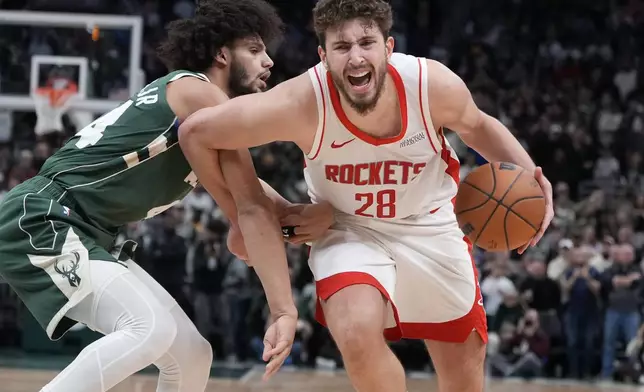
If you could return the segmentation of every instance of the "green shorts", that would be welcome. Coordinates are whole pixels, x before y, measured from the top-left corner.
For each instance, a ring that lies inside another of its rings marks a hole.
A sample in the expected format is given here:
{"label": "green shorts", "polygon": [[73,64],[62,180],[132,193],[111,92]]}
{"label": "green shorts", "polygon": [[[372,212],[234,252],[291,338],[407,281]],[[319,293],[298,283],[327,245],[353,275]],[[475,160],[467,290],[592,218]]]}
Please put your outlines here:
{"label": "green shorts", "polygon": [[94,261],[116,262],[120,264],[118,253],[108,251],[114,241],[114,235],[106,232],[87,222],[88,220],[75,202],[62,187],[48,178],[37,176],[17,186],[8,193],[0,204],[0,276],[8,282],[52,340],[58,340],[77,322],[64,316],[68,311],[93,291],[89,271]]}

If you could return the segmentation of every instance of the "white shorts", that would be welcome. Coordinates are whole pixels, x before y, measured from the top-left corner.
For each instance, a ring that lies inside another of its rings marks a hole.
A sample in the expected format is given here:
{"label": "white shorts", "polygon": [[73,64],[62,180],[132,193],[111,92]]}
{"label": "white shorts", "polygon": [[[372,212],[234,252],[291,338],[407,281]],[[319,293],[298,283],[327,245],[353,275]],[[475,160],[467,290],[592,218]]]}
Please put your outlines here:
{"label": "white shorts", "polygon": [[[309,264],[316,281],[318,300],[326,300],[344,287],[356,284],[366,284],[376,287],[388,300],[388,320],[384,334],[388,340],[397,340],[401,338],[424,339],[453,342],[464,342],[474,329],[487,342],[486,318],[474,263],[471,254],[471,244],[464,237],[457,224],[452,204],[448,203],[430,215],[419,218],[389,221],[342,215],[327,235],[312,245]],[[319,302],[315,318],[325,326],[322,309]]]}

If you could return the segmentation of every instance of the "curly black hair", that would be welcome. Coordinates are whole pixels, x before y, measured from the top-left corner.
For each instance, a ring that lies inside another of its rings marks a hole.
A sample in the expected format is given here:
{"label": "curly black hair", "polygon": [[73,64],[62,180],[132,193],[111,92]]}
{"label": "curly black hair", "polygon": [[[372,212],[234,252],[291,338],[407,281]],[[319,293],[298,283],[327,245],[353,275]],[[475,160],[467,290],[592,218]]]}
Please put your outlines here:
{"label": "curly black hair", "polygon": [[368,23],[377,25],[385,38],[388,36],[393,24],[392,8],[389,3],[383,0],[319,0],[313,10],[313,15],[314,29],[319,41],[320,45],[324,47],[326,36],[326,31],[330,28],[336,27],[347,21],[360,18],[365,20]]}
{"label": "curly black hair", "polygon": [[236,40],[250,37],[259,36],[264,42],[268,43],[281,35],[283,24],[275,8],[264,0],[202,0],[198,3],[194,18],[188,19],[182,19],[171,22],[167,25],[168,36],[158,49],[158,55],[161,60],[170,70],[185,69],[197,72],[203,72],[212,67],[214,58],[224,46],[230,45]]}

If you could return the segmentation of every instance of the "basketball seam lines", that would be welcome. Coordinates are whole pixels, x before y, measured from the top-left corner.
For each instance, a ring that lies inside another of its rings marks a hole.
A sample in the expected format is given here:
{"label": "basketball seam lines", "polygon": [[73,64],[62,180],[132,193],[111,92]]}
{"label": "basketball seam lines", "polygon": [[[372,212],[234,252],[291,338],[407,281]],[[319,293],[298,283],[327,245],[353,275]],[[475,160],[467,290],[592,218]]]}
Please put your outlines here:
{"label": "basketball seam lines", "polygon": [[[509,242],[507,226],[507,216],[511,210],[512,212],[511,207],[518,203],[519,201],[532,198],[538,198],[533,196],[534,197],[528,197],[517,200],[509,207],[507,208],[506,213],[503,220],[504,232],[506,240],[506,248],[510,249]],[[529,226],[537,231],[539,229],[535,229],[530,223]],[[516,214],[514,214],[518,216],[520,215]]]}
{"label": "basketball seam lines", "polygon": [[515,215],[520,218],[527,224],[532,228],[538,231],[539,227],[535,227],[532,223],[525,219],[523,217],[512,210],[512,207],[518,203],[525,200],[535,199],[539,199],[544,197],[542,196],[528,196],[530,197],[526,197],[518,199],[508,207],[506,207],[507,209],[506,215],[506,219],[509,212],[511,212]]}
{"label": "basketball seam lines", "polygon": [[[509,206],[502,203],[502,201],[498,200],[480,188],[466,181],[462,181],[461,184],[466,184],[484,194],[489,198],[486,201],[492,200],[496,202],[510,211],[511,213],[519,218],[531,227],[536,228],[533,224],[517,213],[510,208],[516,204],[516,202],[528,199],[533,199],[543,198],[543,196],[538,196],[522,198],[517,200],[513,204]],[[456,215],[460,215],[460,214],[474,210],[474,209],[482,207],[485,203],[482,204],[475,207],[460,211],[456,212]]]}
{"label": "basketball seam lines", "polygon": [[495,200],[496,201],[491,195],[487,193],[482,191],[482,190],[466,181],[462,181],[460,185],[467,185],[479,191],[484,194],[488,198],[481,203],[473,207],[472,207],[456,212],[457,215],[471,211],[472,211],[481,207],[491,200]]}
{"label": "basketball seam lines", "polygon": [[[497,201],[497,204],[494,209],[491,213],[479,232],[479,233],[474,241],[476,243],[484,231],[484,230],[496,211],[503,200],[514,184],[519,178],[525,169],[522,169],[512,182],[510,184],[503,195],[502,195],[501,199]],[[492,165],[491,168],[494,174],[494,168]],[[507,242],[506,241],[506,246],[510,245]],[[507,241],[507,237],[506,240]]]}
{"label": "basketball seam lines", "polygon": [[[511,189],[513,185],[520,177],[523,171],[521,171],[515,178],[497,204],[497,208],[507,194]],[[509,239],[507,230],[505,217],[504,216],[503,227],[504,235],[506,243],[506,249],[510,249],[509,243]],[[495,173],[494,167],[492,165],[492,172]],[[506,214],[509,209],[506,208]],[[493,215],[495,211],[493,211],[492,215],[493,217]]]}
{"label": "basketball seam lines", "polygon": [[458,214],[456,215],[466,212],[479,208],[489,201],[494,200],[498,202],[492,195],[494,194],[496,187],[496,178],[494,169],[492,165],[490,165],[492,175],[493,185],[491,193],[484,192],[484,191],[470,183],[466,181],[462,181],[461,184],[466,184],[479,191],[488,197],[484,202],[477,206],[460,211],[455,213]]}
{"label": "basketball seam lines", "polygon": [[491,173],[492,173],[493,185],[491,193],[488,196],[492,199],[494,199],[493,195],[495,194],[496,188],[496,174],[493,165],[490,165]]}

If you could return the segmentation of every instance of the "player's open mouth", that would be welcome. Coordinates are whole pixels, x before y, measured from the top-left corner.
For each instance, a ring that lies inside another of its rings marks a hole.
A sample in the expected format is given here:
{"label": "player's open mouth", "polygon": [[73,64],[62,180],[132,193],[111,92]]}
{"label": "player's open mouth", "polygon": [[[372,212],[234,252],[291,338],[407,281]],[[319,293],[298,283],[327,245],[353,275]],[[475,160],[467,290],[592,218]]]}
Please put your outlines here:
{"label": "player's open mouth", "polygon": [[363,91],[368,87],[371,81],[372,77],[372,72],[368,71],[364,71],[360,72],[354,73],[346,76],[351,86],[354,90]]}
{"label": "player's open mouth", "polygon": [[265,91],[266,90],[268,86],[267,81],[269,78],[271,74],[270,71],[260,75],[258,78],[261,83],[259,88],[263,91]]}

